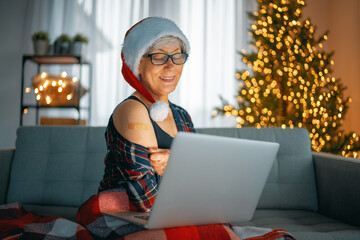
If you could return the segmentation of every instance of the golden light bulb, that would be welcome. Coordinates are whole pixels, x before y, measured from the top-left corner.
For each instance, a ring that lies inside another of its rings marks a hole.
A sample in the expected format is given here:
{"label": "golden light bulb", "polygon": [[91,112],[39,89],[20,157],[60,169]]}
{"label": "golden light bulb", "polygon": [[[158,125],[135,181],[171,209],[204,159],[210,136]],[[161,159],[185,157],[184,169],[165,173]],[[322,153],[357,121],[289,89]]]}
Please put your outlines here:
{"label": "golden light bulb", "polygon": [[67,77],[67,73],[68,72],[64,71],[61,73],[61,77],[66,78]]}
{"label": "golden light bulb", "polygon": [[46,103],[49,104],[51,103],[51,99],[50,96],[46,96]]}

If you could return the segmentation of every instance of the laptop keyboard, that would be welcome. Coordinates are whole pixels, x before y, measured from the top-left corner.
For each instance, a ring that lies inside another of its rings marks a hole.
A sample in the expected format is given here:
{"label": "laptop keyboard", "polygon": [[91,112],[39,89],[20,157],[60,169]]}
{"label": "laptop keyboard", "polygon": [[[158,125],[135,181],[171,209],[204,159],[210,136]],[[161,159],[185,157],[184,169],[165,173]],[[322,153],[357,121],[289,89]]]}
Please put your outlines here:
{"label": "laptop keyboard", "polygon": [[148,215],[138,215],[134,216],[134,217],[144,220],[148,220],[150,216]]}

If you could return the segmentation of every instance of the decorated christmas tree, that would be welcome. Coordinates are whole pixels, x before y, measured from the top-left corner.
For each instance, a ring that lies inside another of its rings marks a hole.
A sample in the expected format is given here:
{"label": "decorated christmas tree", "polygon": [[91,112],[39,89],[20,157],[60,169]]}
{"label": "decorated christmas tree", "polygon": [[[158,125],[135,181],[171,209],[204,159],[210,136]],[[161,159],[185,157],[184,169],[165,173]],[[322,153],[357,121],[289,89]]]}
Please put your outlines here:
{"label": "decorated christmas tree", "polygon": [[258,10],[248,15],[253,21],[250,32],[253,39],[251,43],[255,51],[248,54],[241,52],[242,60],[249,68],[236,73],[236,78],[240,81],[237,99],[237,106],[232,106],[223,99],[223,106],[217,109],[215,115],[220,114],[228,116],[232,115],[236,116],[237,127],[247,126],[266,127],[272,127],[279,126],[283,128],[303,127],[308,129],[313,150],[328,152],[351,157],[357,157],[360,149],[359,137],[355,132],[345,133],[341,127],[351,99],[344,96],[345,88],[339,80],[331,77],[333,61],[332,57],[333,53],[327,53],[323,48],[323,43],[327,38],[327,32],[316,39],[315,35],[316,27],[311,24],[310,19],[303,19],[302,13],[305,2],[301,0],[258,0]]}

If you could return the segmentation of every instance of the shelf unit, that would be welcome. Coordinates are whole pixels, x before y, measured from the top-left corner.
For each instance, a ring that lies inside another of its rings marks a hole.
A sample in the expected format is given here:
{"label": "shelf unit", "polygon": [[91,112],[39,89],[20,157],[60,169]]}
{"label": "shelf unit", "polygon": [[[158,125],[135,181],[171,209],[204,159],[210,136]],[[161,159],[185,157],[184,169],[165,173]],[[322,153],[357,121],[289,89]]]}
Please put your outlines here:
{"label": "shelf unit", "polygon": [[[91,98],[92,74],[92,67],[91,63],[85,60],[82,56],[72,55],[23,55],[22,59],[21,88],[21,96],[20,119],[20,126],[24,125],[23,124],[23,117],[25,109],[35,109],[35,125],[39,125],[39,111],[42,109],[73,109],[77,110],[78,114],[78,124],[81,125],[81,111],[84,110],[88,111],[88,122],[90,121],[91,111]],[[46,106],[40,105],[36,100],[35,104],[24,104],[25,85],[25,64],[30,61],[37,65],[37,73],[39,74],[41,71],[41,65],[79,65],[79,77],[78,92],[81,96],[81,89],[82,74],[83,66],[87,64],[89,71],[89,84],[87,93],[88,94],[88,104],[85,108],[80,106],[81,97],[78,97],[78,101],[76,105],[52,106]]]}

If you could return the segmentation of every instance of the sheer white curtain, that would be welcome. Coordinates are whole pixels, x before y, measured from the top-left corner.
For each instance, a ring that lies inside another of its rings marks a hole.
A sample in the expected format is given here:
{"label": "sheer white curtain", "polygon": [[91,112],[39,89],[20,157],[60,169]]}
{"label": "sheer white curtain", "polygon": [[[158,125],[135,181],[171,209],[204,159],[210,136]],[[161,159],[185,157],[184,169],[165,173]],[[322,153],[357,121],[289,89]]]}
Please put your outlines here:
{"label": "sheer white curtain", "polygon": [[29,2],[29,33],[39,30],[47,30],[54,37],[64,33],[72,35],[80,31],[89,37],[89,42],[87,58],[93,63],[93,83],[91,88],[92,100],[92,108],[91,125],[106,125],[109,117],[116,105],[134,91],[122,78],[120,53],[124,35],[131,26],[144,17],[153,16],[160,16],[169,18],[175,21],[183,31],[190,41],[191,49],[189,60],[185,65],[182,77],[176,91],[170,95],[170,100],[188,110],[196,127],[227,126],[234,126],[235,121],[220,117],[212,119],[211,115],[215,107],[221,105],[219,94],[234,104],[237,87],[235,74],[238,57],[236,51],[245,47],[248,43],[242,43],[246,38],[248,25],[243,24],[245,13],[251,6],[252,0],[158,0],[81,0],[73,1],[39,0]]}
{"label": "sheer white curtain", "polygon": [[[94,13],[96,24],[103,34],[105,39],[109,42],[109,46],[99,51],[90,51],[89,59],[92,61],[94,68],[94,78],[92,90],[92,95],[94,100],[92,105],[92,125],[106,125],[109,117],[116,106],[120,102],[134,91],[125,81],[122,76],[121,71],[122,64],[120,56],[121,52],[121,45],[126,31],[134,24],[140,20],[148,16],[148,12],[149,0],[122,0],[120,1],[92,1],[96,5],[96,9]],[[95,39],[98,45],[104,44],[104,40],[98,39],[93,35],[91,39]]]}

